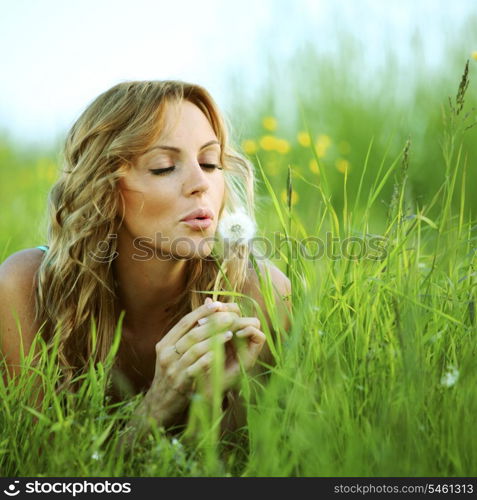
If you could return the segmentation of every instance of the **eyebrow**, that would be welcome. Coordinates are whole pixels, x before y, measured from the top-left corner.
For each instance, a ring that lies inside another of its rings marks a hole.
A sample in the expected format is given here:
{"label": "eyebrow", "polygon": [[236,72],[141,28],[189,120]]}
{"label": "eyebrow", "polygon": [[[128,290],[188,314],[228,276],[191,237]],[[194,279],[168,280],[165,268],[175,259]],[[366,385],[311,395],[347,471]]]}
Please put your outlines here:
{"label": "eyebrow", "polygon": [[[180,149],[175,147],[164,145],[158,145],[148,149],[147,152],[152,150],[155,149],[162,149],[178,152],[182,151]],[[220,143],[216,140],[212,140],[201,146],[202,147],[198,150],[200,151],[211,145],[216,144],[220,145]]]}

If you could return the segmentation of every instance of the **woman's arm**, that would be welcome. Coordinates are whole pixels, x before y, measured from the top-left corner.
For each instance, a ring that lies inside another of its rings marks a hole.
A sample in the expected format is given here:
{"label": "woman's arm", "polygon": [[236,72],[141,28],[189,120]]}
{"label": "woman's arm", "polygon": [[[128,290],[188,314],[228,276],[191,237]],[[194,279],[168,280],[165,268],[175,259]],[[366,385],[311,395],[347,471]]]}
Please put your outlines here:
{"label": "woman's arm", "polygon": [[[6,371],[2,372],[4,383],[8,384],[11,379],[16,379],[21,370],[22,353],[27,356],[39,327],[35,322],[34,305],[34,294],[36,283],[35,274],[41,262],[43,251],[35,249],[27,249],[15,253],[5,260],[0,266],[0,352],[6,363]],[[42,403],[43,395],[40,391],[37,401],[32,403],[37,407]],[[41,388],[41,382],[33,385]]]}

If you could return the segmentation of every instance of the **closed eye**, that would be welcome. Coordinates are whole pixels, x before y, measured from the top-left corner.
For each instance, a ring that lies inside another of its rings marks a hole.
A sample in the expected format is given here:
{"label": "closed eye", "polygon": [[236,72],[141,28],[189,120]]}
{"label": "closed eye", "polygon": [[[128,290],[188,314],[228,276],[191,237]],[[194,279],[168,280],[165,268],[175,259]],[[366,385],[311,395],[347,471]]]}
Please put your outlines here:
{"label": "closed eye", "polygon": [[[150,172],[154,175],[162,175],[172,171],[175,169],[175,165],[170,167],[162,169],[149,169]],[[204,168],[209,170],[211,171],[215,169],[222,170],[223,170],[223,168],[216,164],[204,163],[199,164]]]}

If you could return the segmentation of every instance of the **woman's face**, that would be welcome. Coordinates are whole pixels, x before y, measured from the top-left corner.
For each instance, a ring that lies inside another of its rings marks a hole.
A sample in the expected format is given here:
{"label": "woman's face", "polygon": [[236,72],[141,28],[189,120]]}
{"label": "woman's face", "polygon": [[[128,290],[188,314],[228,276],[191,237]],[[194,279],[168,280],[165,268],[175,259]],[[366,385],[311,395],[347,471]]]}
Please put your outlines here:
{"label": "woman's face", "polygon": [[[188,101],[184,101],[178,106],[166,106],[165,114],[166,130],[159,138],[138,160],[119,181],[119,187],[124,199],[124,219],[119,231],[119,238],[126,238],[131,240],[137,250],[135,254],[140,259],[155,255],[164,259],[177,258],[204,258],[210,254],[219,216],[223,207],[225,188],[223,171],[220,164],[220,147],[216,134],[206,117],[197,106]],[[211,211],[212,219],[208,222],[187,223],[181,220],[196,209],[205,209]]]}

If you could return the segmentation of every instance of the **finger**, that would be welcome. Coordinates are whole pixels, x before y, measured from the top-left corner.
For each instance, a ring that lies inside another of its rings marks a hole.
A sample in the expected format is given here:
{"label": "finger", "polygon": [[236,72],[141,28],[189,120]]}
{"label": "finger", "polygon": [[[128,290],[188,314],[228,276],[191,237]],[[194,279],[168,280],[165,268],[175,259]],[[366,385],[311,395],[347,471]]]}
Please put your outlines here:
{"label": "finger", "polygon": [[260,330],[261,324],[259,319],[255,317],[239,317],[236,321],[234,326],[239,330],[245,329],[246,327],[251,326],[259,330]]}
{"label": "finger", "polygon": [[208,321],[202,325],[193,328],[179,339],[175,344],[177,349],[182,353],[188,350],[192,346],[219,333],[229,330],[233,331],[237,329],[235,325],[238,318],[239,318],[237,314],[232,312],[218,312],[208,317]]}
{"label": "finger", "polygon": [[238,357],[243,363],[245,368],[247,369],[254,364],[266,342],[266,337],[264,333],[253,327],[249,326],[235,334],[238,339],[246,339],[247,341],[246,345],[242,345],[238,344],[237,348],[238,352]]}
{"label": "finger", "polygon": [[233,336],[232,330],[227,332],[217,335],[201,342],[197,343],[192,346],[182,355],[180,359],[180,363],[183,367],[185,369],[193,364],[206,353],[213,350],[214,344],[217,342],[221,344],[224,344],[230,340]]}
{"label": "finger", "polygon": [[[220,303],[222,304],[218,309],[217,307],[217,312],[219,311],[226,312],[226,311],[230,312],[234,312],[239,315],[241,315],[242,314],[238,304],[231,302],[233,303]],[[198,319],[198,324],[202,324],[205,322],[202,320],[207,319],[207,317],[203,317]],[[209,302],[206,303],[206,305],[211,304],[213,303],[211,299],[209,297]]]}
{"label": "finger", "polygon": [[159,341],[163,344],[174,344],[194,326],[200,318],[209,316],[211,314],[219,310],[223,305],[223,303],[217,301],[202,305],[190,312],[180,319],[168,333]]}
{"label": "finger", "polygon": [[253,326],[249,325],[244,328],[239,330],[235,332],[236,338],[247,338],[252,342],[258,344],[264,344],[266,340],[265,334],[257,328]]}
{"label": "finger", "polygon": [[186,376],[190,378],[195,378],[206,373],[210,370],[211,365],[213,361],[213,352],[209,351],[201,357],[194,363],[185,370]]}

